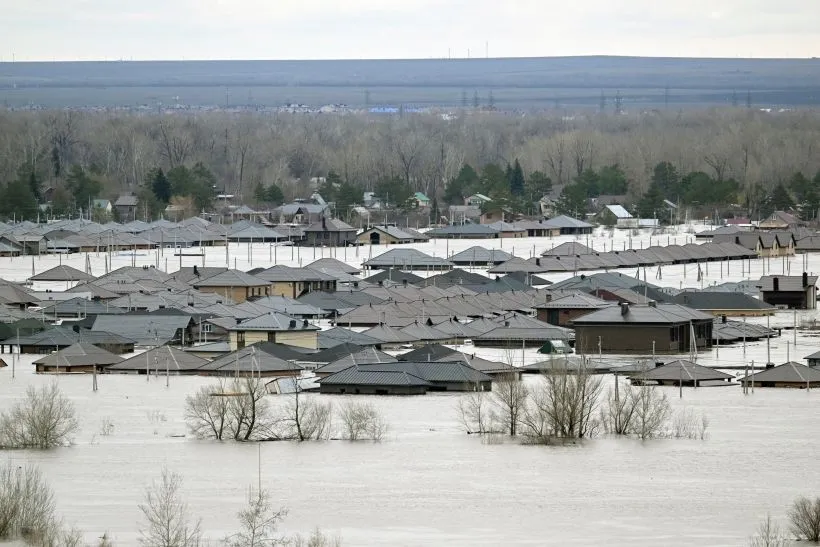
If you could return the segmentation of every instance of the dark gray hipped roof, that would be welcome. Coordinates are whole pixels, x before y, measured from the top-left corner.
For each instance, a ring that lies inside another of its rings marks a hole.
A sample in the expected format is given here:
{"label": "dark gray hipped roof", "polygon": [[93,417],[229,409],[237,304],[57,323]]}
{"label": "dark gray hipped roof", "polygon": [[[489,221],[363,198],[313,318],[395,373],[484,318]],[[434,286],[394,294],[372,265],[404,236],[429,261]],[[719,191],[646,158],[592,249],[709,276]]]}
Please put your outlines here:
{"label": "dark gray hipped roof", "polygon": [[77,297],[72,299],[53,302],[45,301],[41,303],[43,315],[47,317],[54,314],[63,315],[69,314],[70,315],[78,314],[87,315],[114,315],[126,313],[124,309],[111,305],[107,305],[98,301],[84,299],[86,298]]}
{"label": "dark gray hipped roof", "polygon": [[[134,340],[120,335],[114,332],[93,331],[81,328],[78,333],[66,326],[57,326],[25,337],[20,337],[19,342],[20,346],[38,346],[42,347],[69,346],[80,341],[87,342],[94,344],[126,345],[133,344]],[[13,337],[6,340],[5,344],[17,344],[17,338]]]}
{"label": "dark gray hipped roof", "polygon": [[29,278],[32,281],[87,281],[94,280],[95,277],[70,266],[64,265],[59,265],[33,276]]}
{"label": "dark gray hipped roof", "polygon": [[124,314],[120,315],[97,315],[91,328],[92,332],[117,332],[136,342],[136,345],[149,346],[166,344],[175,339],[179,330],[187,328],[194,321],[190,315],[136,314]]}
{"label": "dark gray hipped roof", "polygon": [[304,320],[297,319],[291,316],[276,312],[270,312],[270,313],[240,322],[227,330],[236,331],[266,331],[270,332],[295,331],[318,331],[320,328]]}
{"label": "dark gray hipped roof", "polygon": [[359,269],[337,259],[328,257],[329,258],[321,258],[309,264],[307,267],[315,270],[324,270],[322,269],[336,270],[353,275],[360,273]]}
{"label": "dark gray hipped roof", "polygon": [[193,287],[257,287],[268,286],[270,283],[264,279],[236,270],[228,270],[204,279],[201,278],[191,283]]}
{"label": "dark gray hipped roof", "polygon": [[291,360],[287,360],[265,350],[265,344],[254,344],[222,356],[202,365],[196,370],[204,372],[219,373],[227,376],[237,373],[241,374],[281,372],[290,372],[301,371],[302,367]]}
{"label": "dark gray hipped roof", "polygon": [[672,300],[676,303],[700,310],[769,310],[774,312],[775,307],[746,294],[739,292],[712,292],[684,291],[674,296]]}
{"label": "dark gray hipped roof", "polygon": [[332,281],[336,279],[331,276],[310,268],[298,268],[281,265],[275,265],[256,274],[259,279],[269,282],[292,282],[315,281]]}
{"label": "dark gray hipped roof", "polygon": [[376,283],[389,280],[395,282],[402,283],[406,280],[408,284],[415,284],[425,279],[410,272],[403,271],[397,268],[387,268],[371,276],[364,279],[365,282],[372,283]]}
{"label": "dark gray hipped roof", "polygon": [[422,387],[426,388],[432,385],[430,382],[402,370],[372,370],[354,366],[328,376],[319,380],[319,384],[330,385],[350,385],[371,386]]}
{"label": "dark gray hipped roof", "polygon": [[606,301],[585,293],[575,293],[558,297],[550,301],[534,306],[538,309],[596,309],[614,305],[614,303]]}
{"label": "dark gray hipped roof", "polygon": [[731,380],[734,376],[719,371],[714,369],[702,366],[687,360],[676,360],[650,370],[640,373],[631,375],[631,378],[639,378],[645,380],[676,381],[680,380],[687,381]]}
{"label": "dark gray hipped roof", "polygon": [[646,305],[628,305],[627,313],[622,313],[621,305],[599,309],[574,320],[574,325],[613,324],[674,324],[687,323],[693,320],[700,321],[714,319],[711,315],[677,304],[661,303]]}
{"label": "dark gray hipped roof", "polygon": [[544,226],[550,228],[568,229],[575,228],[593,228],[593,225],[583,221],[564,215],[560,215],[547,220],[543,224]]}
{"label": "dark gray hipped roof", "polygon": [[415,342],[419,340],[408,333],[405,333],[400,330],[381,324],[364,331],[363,334],[381,341],[379,343],[390,343],[390,344]]}
{"label": "dark gray hipped roof", "polygon": [[577,242],[565,242],[551,249],[545,250],[540,256],[571,256],[592,254],[596,251],[587,246]]}
{"label": "dark gray hipped roof", "polygon": [[316,374],[332,374],[349,368],[353,366],[368,364],[377,364],[395,362],[398,360],[394,357],[369,346],[368,348],[362,348],[357,352],[345,355],[315,370]]}
{"label": "dark gray hipped roof", "polygon": [[207,360],[181,350],[168,346],[161,346],[107,367],[106,371],[133,372],[157,369],[161,372],[167,370],[177,373],[194,371],[207,364]]}
{"label": "dark gray hipped roof", "polygon": [[794,362],[788,362],[783,364],[763,371],[748,375],[740,381],[744,383],[749,382],[761,383],[765,382],[801,385],[808,383],[820,382],[820,370],[813,368]]}
{"label": "dark gray hipped roof", "polygon": [[346,223],[338,219],[331,219],[323,218],[322,220],[314,223],[304,229],[305,232],[356,232],[357,229]]}
{"label": "dark gray hipped roof", "polygon": [[470,223],[461,225],[450,225],[438,228],[433,228],[426,233],[432,237],[446,237],[471,236],[484,236],[489,238],[498,236],[500,232],[497,228],[492,227],[488,225]]}
{"label": "dark gray hipped roof", "polygon": [[502,250],[496,249],[488,249],[478,246],[474,246],[453,255],[448,259],[455,264],[498,264],[511,259],[514,256]]}
{"label": "dark gray hipped roof", "polygon": [[333,328],[318,332],[318,345],[319,349],[325,349],[330,348],[347,343],[355,344],[359,346],[372,346],[380,344],[381,341],[362,333],[358,333],[338,326]]}
{"label": "dark gray hipped roof", "polygon": [[70,366],[83,366],[96,365],[105,366],[120,362],[124,359],[121,357],[88,342],[80,342],[64,348],[56,352],[36,360],[32,364],[56,368]]}
{"label": "dark gray hipped roof", "polygon": [[428,267],[435,268],[452,268],[453,264],[441,257],[434,257],[412,248],[405,248],[403,249],[392,249],[384,253],[365,262],[365,265],[372,268],[382,268],[397,267],[405,269],[424,269]]}

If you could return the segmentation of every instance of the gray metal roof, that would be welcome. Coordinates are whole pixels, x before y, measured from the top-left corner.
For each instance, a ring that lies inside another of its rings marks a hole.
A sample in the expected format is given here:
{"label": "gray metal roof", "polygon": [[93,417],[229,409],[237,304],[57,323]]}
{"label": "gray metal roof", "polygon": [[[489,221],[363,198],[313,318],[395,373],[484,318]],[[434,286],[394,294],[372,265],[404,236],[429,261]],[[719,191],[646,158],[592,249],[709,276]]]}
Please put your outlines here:
{"label": "gray metal roof", "polygon": [[386,325],[380,324],[364,331],[363,334],[376,339],[383,343],[406,343],[418,341],[418,339],[413,336],[398,329]]}
{"label": "gray metal roof", "polygon": [[730,311],[769,310],[773,312],[776,308],[758,299],[741,292],[714,292],[684,291],[672,297],[674,302],[699,310],[725,310]]}
{"label": "gray metal roof", "polygon": [[105,366],[123,361],[123,358],[88,342],[79,342],[70,346],[64,348],[56,352],[35,360],[32,364],[56,368],[68,366],[98,365]]}
{"label": "gray metal roof", "polygon": [[288,315],[276,312],[271,312],[255,318],[242,321],[229,329],[235,331],[266,331],[271,332],[294,331],[317,331],[320,329],[306,320],[301,320]]}
{"label": "gray metal roof", "polygon": [[64,265],[59,265],[28,278],[32,281],[87,281],[95,279],[95,277],[91,275],[70,266]]}
{"label": "gray metal roof", "polygon": [[342,344],[349,343],[355,344],[361,346],[372,346],[380,344],[382,341],[362,333],[358,333],[354,331],[337,326],[337,327],[318,332],[318,345],[319,349],[325,349],[337,346]]}
{"label": "gray metal roof", "polygon": [[264,350],[262,344],[255,344],[217,358],[199,367],[198,371],[218,372],[228,376],[236,373],[247,374],[258,372],[266,373],[277,372],[290,372],[299,371],[304,368],[292,361],[286,360]]}
{"label": "gray metal roof", "polygon": [[344,370],[353,366],[367,364],[376,364],[392,362],[396,362],[397,358],[371,347],[362,348],[357,352],[343,356],[315,370],[317,374],[330,374]]}
{"label": "gray metal roof", "polygon": [[192,317],[188,315],[135,314],[124,314],[120,315],[97,315],[91,328],[91,332],[115,332],[135,341],[137,345],[145,346],[164,345],[178,338],[178,330],[187,328],[193,321]]}
{"label": "gray metal roof", "polygon": [[583,221],[564,215],[560,215],[544,221],[543,225],[550,228],[593,228],[593,225]]}
{"label": "gray metal roof", "polygon": [[368,368],[353,366],[328,376],[319,380],[319,384],[330,385],[351,385],[376,386],[431,387],[431,383],[417,376],[415,376],[403,370],[372,370]]}
{"label": "gray metal roof", "polygon": [[270,285],[270,283],[264,279],[254,276],[238,270],[228,270],[204,279],[201,278],[190,284],[195,287],[260,287]]}
{"label": "gray metal roof", "polygon": [[427,235],[434,238],[439,237],[478,236],[483,236],[489,238],[497,237],[500,233],[499,230],[488,225],[471,223],[457,225],[450,225],[438,228],[434,228],[428,231]]}
{"label": "gray metal roof", "polygon": [[714,369],[702,366],[687,360],[676,360],[647,371],[631,375],[630,378],[639,378],[645,380],[678,381],[678,380],[689,381],[730,380],[735,378],[733,376]]}
{"label": "gray metal roof", "polygon": [[334,281],[334,277],[310,268],[298,268],[281,265],[275,265],[257,274],[257,277],[268,282],[285,282],[308,281]]}
{"label": "gray metal roof", "polygon": [[[767,292],[774,291],[774,280],[777,279],[779,292],[803,292],[808,288],[803,286],[802,276],[770,275],[762,276],[757,284],[763,292]],[[807,278],[808,286],[814,286],[817,282],[818,276],[810,275]]]}
{"label": "gray metal roof", "polygon": [[360,274],[360,269],[334,258],[326,257],[328,258],[321,258],[307,265],[308,268],[319,270],[327,269],[340,271],[348,274],[355,275]]}
{"label": "gray metal roof", "polygon": [[423,269],[427,267],[442,268],[452,268],[453,264],[441,257],[434,257],[412,248],[406,248],[402,249],[392,249],[365,262],[365,265],[372,268],[399,267],[403,269]]}
{"label": "gray metal roof", "polygon": [[535,307],[541,309],[595,309],[613,305],[615,303],[606,301],[585,293],[575,293],[556,298],[548,302],[536,305]]}
{"label": "gray metal roof", "polygon": [[570,256],[592,254],[595,252],[593,249],[583,244],[576,242],[565,242],[543,252],[540,256]]}
{"label": "gray metal roof", "polygon": [[[69,346],[80,341],[88,342],[94,344],[117,344],[122,345],[133,344],[135,340],[124,337],[115,332],[94,331],[86,329],[80,329],[79,333],[66,326],[56,326],[25,337],[20,337],[19,342],[21,346],[38,346],[42,347]],[[7,340],[6,344],[17,344],[17,339],[15,337]]]}
{"label": "gray metal roof", "polygon": [[205,359],[170,346],[160,346],[106,368],[107,371],[132,372],[150,370],[158,370],[160,374],[166,370],[177,373],[195,371],[209,362]]}
{"label": "gray metal roof", "polygon": [[455,264],[497,264],[502,263],[514,257],[511,254],[499,249],[488,249],[478,246],[473,246],[463,251],[453,255],[448,259]]}
{"label": "gray metal roof", "polygon": [[126,313],[124,309],[119,308],[114,305],[108,305],[99,301],[89,300],[80,297],[76,297],[67,300],[57,301],[52,303],[42,302],[42,313],[47,317],[54,314],[63,315],[92,315],[109,314],[113,315]]}
{"label": "gray metal roof", "polygon": [[612,324],[674,324],[687,323],[692,320],[712,320],[713,316],[679,304],[663,303],[658,303],[653,305],[628,305],[627,313],[623,314],[620,306],[616,306],[599,309],[574,320],[573,325]]}
{"label": "gray metal roof", "polygon": [[783,383],[793,384],[799,387],[808,383],[820,382],[820,370],[795,362],[789,362],[746,376],[740,381],[744,383],[749,382],[760,383],[764,382]]}

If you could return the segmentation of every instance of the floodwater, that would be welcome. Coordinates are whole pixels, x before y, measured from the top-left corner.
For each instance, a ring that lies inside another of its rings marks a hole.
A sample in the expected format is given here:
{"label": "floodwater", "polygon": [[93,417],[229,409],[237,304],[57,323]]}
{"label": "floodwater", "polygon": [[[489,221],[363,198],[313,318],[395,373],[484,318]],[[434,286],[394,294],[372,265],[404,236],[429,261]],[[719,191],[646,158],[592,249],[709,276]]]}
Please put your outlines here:
{"label": "floodwater", "polygon": [[[11,367],[0,369],[0,410],[8,407],[31,386],[57,381],[77,407],[82,428],[73,446],[47,452],[11,451],[0,455],[15,464],[38,463],[54,488],[60,515],[84,531],[89,542],[107,531],[117,545],[136,545],[143,492],[164,466],[181,474],[191,514],[201,517],[207,537],[218,540],[237,528],[236,512],[242,507],[247,489],[260,481],[289,512],[280,531],[306,534],[316,527],[342,538],[344,545],[547,545],[742,546],[768,512],[783,525],[788,505],[796,496],[820,494],[820,473],[814,472],[820,445],[816,425],[820,416],[820,391],[761,389],[745,396],[739,386],[690,389],[664,388],[675,410],[686,408],[709,417],[708,439],[642,441],[602,437],[569,446],[523,446],[514,441],[485,445],[478,436],[466,436],[458,421],[458,394],[433,394],[415,397],[369,397],[390,424],[389,436],[380,443],[340,441],[248,444],[200,441],[185,436],[184,398],[209,380],[195,377],[165,377],[99,376],[99,392],[91,392],[91,376],[43,377],[32,373],[32,356],[24,356],[13,377]],[[766,361],[765,341],[702,352],[698,362],[719,367]],[[790,330],[771,342],[772,361],[797,360],[820,349],[812,331],[799,331],[796,349]],[[0,276],[21,281],[31,274],[31,259],[0,259]],[[647,279],[658,284],[695,286],[695,273],[664,267],[663,280]],[[517,254],[527,257],[534,244],[536,253],[570,238],[516,240]],[[510,357],[501,350],[475,348],[483,357],[531,362],[539,358],[531,349]],[[739,262],[723,280],[760,277],[763,265],[751,260],[751,274],[741,275]],[[230,248],[241,270],[251,267],[246,244]],[[499,241],[457,241],[446,244],[451,253],[475,244],[498,247]],[[253,266],[268,265],[268,245],[253,246]],[[224,264],[225,248],[209,250],[207,264]],[[771,320],[773,325],[791,327],[794,315],[784,311]],[[57,256],[34,259],[38,273],[58,263]],[[418,246],[421,250],[446,255],[443,241]],[[102,274],[104,256],[91,254],[93,274]],[[85,257],[73,255],[62,260],[84,270]],[[278,263],[290,263],[290,249],[279,248]],[[722,281],[712,264],[705,284]],[[137,263],[154,264],[154,252],[137,257]],[[338,403],[353,397],[310,395]],[[792,274],[801,271],[801,257],[791,259]],[[348,248],[349,262],[360,264],[363,258]],[[131,257],[115,256],[114,266],[130,264]],[[312,260],[312,250],[300,249],[304,264]],[[810,256],[809,268],[820,271],[818,256]],[[111,435],[102,435],[104,420],[114,425]],[[797,320],[814,318],[814,312],[803,312]],[[779,272],[782,263],[772,260],[770,269]],[[632,241],[647,246],[648,234]],[[626,235],[615,232],[616,249]],[[596,249],[610,238],[597,238]],[[678,244],[692,235],[679,234]],[[551,281],[566,277],[546,274]],[[340,260],[345,250],[333,250]]]}

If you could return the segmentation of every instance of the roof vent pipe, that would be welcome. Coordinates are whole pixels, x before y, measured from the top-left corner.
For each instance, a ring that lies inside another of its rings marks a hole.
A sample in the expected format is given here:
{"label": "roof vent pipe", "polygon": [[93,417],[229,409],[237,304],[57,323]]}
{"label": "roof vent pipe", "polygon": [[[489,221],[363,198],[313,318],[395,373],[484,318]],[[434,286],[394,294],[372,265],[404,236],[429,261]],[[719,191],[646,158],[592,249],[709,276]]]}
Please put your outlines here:
{"label": "roof vent pipe", "polygon": [[627,302],[622,302],[621,304],[620,302],[621,314],[622,316],[626,316],[628,314],[629,310],[629,303]]}

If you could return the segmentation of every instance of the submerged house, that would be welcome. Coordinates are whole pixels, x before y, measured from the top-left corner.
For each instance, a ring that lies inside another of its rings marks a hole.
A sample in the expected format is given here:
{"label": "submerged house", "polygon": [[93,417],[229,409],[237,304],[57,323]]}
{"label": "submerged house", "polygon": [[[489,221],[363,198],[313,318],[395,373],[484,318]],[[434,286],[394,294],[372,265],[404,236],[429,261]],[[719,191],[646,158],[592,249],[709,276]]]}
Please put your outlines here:
{"label": "submerged house", "polygon": [[652,384],[670,386],[686,386],[697,387],[706,382],[730,382],[734,379],[732,375],[685,360],[675,360],[644,372],[630,375],[630,382],[635,385]]}
{"label": "submerged house", "polygon": [[34,361],[36,373],[87,373],[97,371],[101,371],[108,366],[123,361],[123,358],[95,345],[85,342],[79,342]]}
{"label": "submerged house", "polygon": [[489,376],[473,368],[464,362],[416,362],[398,361],[400,362],[355,365],[319,380],[321,393],[354,394],[399,395],[425,394],[429,391],[490,391],[492,380]]}
{"label": "submerged house", "polygon": [[599,352],[608,353],[687,353],[693,344],[698,350],[710,349],[712,345],[713,316],[678,304],[650,302],[646,305],[633,305],[623,302],[616,306],[602,308],[572,321],[575,327],[576,349],[579,353],[592,354]]}
{"label": "submerged house", "polygon": [[786,276],[770,275],[761,277],[758,284],[764,302],[773,306],[785,307],[789,309],[817,309],[817,276],[810,276],[805,272],[800,276]]}
{"label": "submerged house", "polygon": [[773,387],[807,389],[820,387],[820,370],[813,368],[794,362],[789,362],[776,366],[769,366],[764,370],[747,376],[740,381],[744,385],[753,385],[759,387]]}
{"label": "submerged house", "polygon": [[317,349],[318,345],[317,333],[320,329],[306,320],[300,320],[282,313],[272,312],[255,318],[238,321],[235,326],[228,328],[229,334],[229,342],[231,350],[236,350],[260,342],[272,342],[310,349]]}

